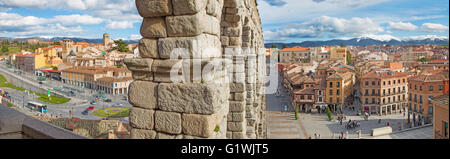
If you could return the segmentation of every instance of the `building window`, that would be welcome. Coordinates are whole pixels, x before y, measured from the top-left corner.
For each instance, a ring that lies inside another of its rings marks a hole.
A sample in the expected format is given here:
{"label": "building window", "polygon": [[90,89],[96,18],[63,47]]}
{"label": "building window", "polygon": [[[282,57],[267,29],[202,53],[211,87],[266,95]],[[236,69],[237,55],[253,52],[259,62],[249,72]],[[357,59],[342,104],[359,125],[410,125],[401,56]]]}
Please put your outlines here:
{"label": "building window", "polygon": [[414,90],[417,90],[417,85],[414,85]]}
{"label": "building window", "polygon": [[414,112],[417,112],[417,104],[414,104]]}
{"label": "building window", "polygon": [[302,96],[301,94],[300,99],[303,100],[304,98],[303,94]]}
{"label": "building window", "polygon": [[337,103],[341,102],[340,101],[340,98],[337,98]]}
{"label": "building window", "polygon": [[396,100],[394,99],[396,99],[394,95],[393,98],[393,102],[395,103]]}
{"label": "building window", "polygon": [[340,86],[340,82],[337,82],[337,85],[336,85],[338,89]]}
{"label": "building window", "polygon": [[422,105],[419,105],[419,113],[422,113],[423,109],[422,110]]}
{"label": "building window", "polygon": [[403,93],[402,98],[404,101],[405,99],[405,95]]}
{"label": "building window", "polygon": [[395,90],[397,89],[393,88],[393,92],[395,95]]}
{"label": "building window", "polygon": [[396,83],[396,81],[394,79],[393,82],[394,86]]}
{"label": "building window", "polygon": [[405,79],[403,79],[403,83],[405,83]]}
{"label": "building window", "polygon": [[385,80],[384,82],[383,80],[383,86],[387,85],[386,84]]}
{"label": "building window", "polygon": [[365,92],[365,96],[368,96],[368,89],[366,89]]}
{"label": "building window", "polygon": [[417,94],[414,94],[414,102],[417,102]]}
{"label": "building window", "polygon": [[320,102],[322,102],[322,97],[319,97],[318,100]]}
{"label": "building window", "polygon": [[385,90],[384,88],[383,91],[383,95],[386,95]]}
{"label": "building window", "polygon": [[429,91],[433,91],[433,86],[429,86]]}
{"label": "building window", "polygon": [[391,81],[388,81],[388,85],[391,85]]}
{"label": "building window", "polygon": [[329,95],[333,95],[333,91],[331,89],[329,92]]}
{"label": "building window", "polygon": [[340,95],[340,90],[338,90],[336,91],[337,95]]}
{"label": "building window", "polygon": [[422,95],[420,95],[419,98],[419,103],[422,103]]}
{"label": "building window", "polygon": [[375,104],[375,98],[372,98],[372,104]]}
{"label": "building window", "polygon": [[443,86],[441,85],[439,85],[439,90],[440,92],[443,88]]}
{"label": "building window", "polygon": [[312,96],[310,95],[308,95],[308,100],[311,100],[312,98]]}
{"label": "building window", "polygon": [[330,89],[331,88],[333,87],[333,83],[331,81],[329,84]]}
{"label": "building window", "polygon": [[375,94],[375,89],[372,89],[372,96],[376,95]]}
{"label": "building window", "polygon": [[409,103],[409,111],[412,110],[412,105],[413,104]]}
{"label": "building window", "polygon": [[397,83],[400,84],[400,80],[399,78]]}
{"label": "building window", "polygon": [[420,86],[420,91],[422,91],[422,86]]}
{"label": "building window", "polygon": [[391,94],[390,87],[388,90],[388,94]]}
{"label": "building window", "polygon": [[406,91],[405,88],[405,86],[401,87],[404,89],[401,90]]}
{"label": "building window", "polygon": [[431,102],[431,98],[434,96],[428,96],[428,104],[432,104]]}
{"label": "building window", "polygon": [[431,115],[433,114],[433,106],[428,106],[428,114]]}
{"label": "building window", "polygon": [[368,98],[365,98],[365,104],[368,104]]}
{"label": "building window", "polygon": [[388,97],[388,103],[391,103],[390,97]]}
{"label": "building window", "polygon": [[331,103],[333,103],[333,101],[331,97],[329,99],[330,104]]}
{"label": "building window", "polygon": [[375,86],[375,81],[372,81],[372,86]]}

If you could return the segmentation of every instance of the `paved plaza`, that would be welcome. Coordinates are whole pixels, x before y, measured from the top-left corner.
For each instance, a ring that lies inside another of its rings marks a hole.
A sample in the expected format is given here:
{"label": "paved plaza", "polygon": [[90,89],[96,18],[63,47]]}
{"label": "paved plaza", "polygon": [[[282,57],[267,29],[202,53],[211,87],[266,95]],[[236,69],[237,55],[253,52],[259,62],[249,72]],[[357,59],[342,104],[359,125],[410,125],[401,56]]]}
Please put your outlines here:
{"label": "paved plaza", "polygon": [[[377,128],[386,127],[389,123],[394,133],[406,128],[406,122],[407,116],[403,116],[403,113],[399,114],[393,114],[380,116],[374,115],[369,116],[368,120],[365,120],[363,116],[358,116],[356,111],[344,108],[343,111],[346,118],[341,125],[334,114],[333,116],[333,120],[329,121],[326,113],[319,114],[314,108],[311,113],[298,113],[299,118],[295,121],[295,115],[294,110],[291,105],[290,98],[288,93],[281,83],[283,77],[279,77],[279,85],[280,93],[279,95],[273,94],[267,94],[267,114],[266,118],[268,130],[268,139],[302,139],[315,138],[314,133],[322,139],[340,138],[339,137],[343,131],[345,137],[348,132],[348,138],[353,139],[358,138],[357,130],[361,131],[361,137],[364,138],[371,136],[372,129]],[[345,125],[349,120],[354,121],[358,121],[361,126],[353,129],[347,129]],[[354,104],[355,110],[358,110],[360,105],[359,101],[355,101]],[[288,112],[284,112],[284,105],[288,105]]]}

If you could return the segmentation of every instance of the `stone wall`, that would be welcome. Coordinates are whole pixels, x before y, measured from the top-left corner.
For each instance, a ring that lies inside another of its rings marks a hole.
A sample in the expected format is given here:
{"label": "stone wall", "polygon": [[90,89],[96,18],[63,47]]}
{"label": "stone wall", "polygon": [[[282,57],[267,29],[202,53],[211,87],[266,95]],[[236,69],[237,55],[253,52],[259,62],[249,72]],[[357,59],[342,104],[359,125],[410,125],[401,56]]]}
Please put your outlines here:
{"label": "stone wall", "polygon": [[134,81],[130,86],[129,99],[133,107],[130,114],[131,138],[159,139],[172,138],[182,139],[199,138],[265,138],[264,116],[265,104],[264,90],[261,90],[265,72],[265,60],[259,61],[266,55],[257,53],[259,48],[264,46],[259,16],[256,6],[256,0],[135,0],[140,15],[144,18],[141,28],[141,33],[143,37],[140,41],[139,48],[141,59],[125,59],[126,66],[133,72]]}

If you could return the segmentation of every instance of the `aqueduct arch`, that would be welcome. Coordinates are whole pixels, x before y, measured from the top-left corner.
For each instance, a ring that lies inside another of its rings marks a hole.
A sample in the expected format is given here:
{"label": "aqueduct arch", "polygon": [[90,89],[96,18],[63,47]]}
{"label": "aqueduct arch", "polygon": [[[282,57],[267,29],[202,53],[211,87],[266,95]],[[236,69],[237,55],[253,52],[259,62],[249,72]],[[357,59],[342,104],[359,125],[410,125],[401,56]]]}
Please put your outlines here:
{"label": "aqueduct arch", "polygon": [[[139,50],[141,58],[124,60],[128,67],[133,73],[134,82],[130,85],[129,100],[133,107],[130,114],[131,134],[132,138],[158,139],[169,138],[185,139],[194,138],[266,138],[264,119],[265,101],[264,88],[262,87],[265,75],[265,55],[257,50],[264,47],[260,18],[258,13],[256,0],[135,0],[140,15],[144,18],[141,28],[141,33],[143,37],[140,41]],[[176,48],[184,48],[188,56],[184,58],[169,58]],[[211,66],[224,69],[216,69],[211,72],[200,74],[194,71],[196,67],[202,69]],[[182,64],[176,77],[169,73],[178,64]],[[216,82],[218,77],[228,77],[229,82]],[[218,51],[204,51],[208,48]],[[183,82],[175,84],[174,79]]]}

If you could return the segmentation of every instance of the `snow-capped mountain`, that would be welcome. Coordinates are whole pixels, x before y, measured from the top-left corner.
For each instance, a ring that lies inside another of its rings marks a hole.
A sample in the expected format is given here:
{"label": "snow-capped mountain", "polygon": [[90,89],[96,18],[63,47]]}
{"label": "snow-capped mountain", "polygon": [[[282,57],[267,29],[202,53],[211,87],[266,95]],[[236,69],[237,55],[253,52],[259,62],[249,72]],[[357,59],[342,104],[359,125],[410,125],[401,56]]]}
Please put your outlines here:
{"label": "snow-capped mountain", "polygon": [[331,46],[338,46],[342,44],[348,46],[355,46],[378,45],[412,45],[410,44],[417,45],[425,44],[442,45],[449,45],[449,37],[431,35],[423,36],[415,36],[404,38],[400,38],[389,35],[365,35],[357,38],[347,39],[337,39],[325,41],[304,41],[299,43],[265,43],[265,47],[269,48],[273,45],[281,49],[285,44],[289,47],[299,46],[304,47],[308,47]]}

